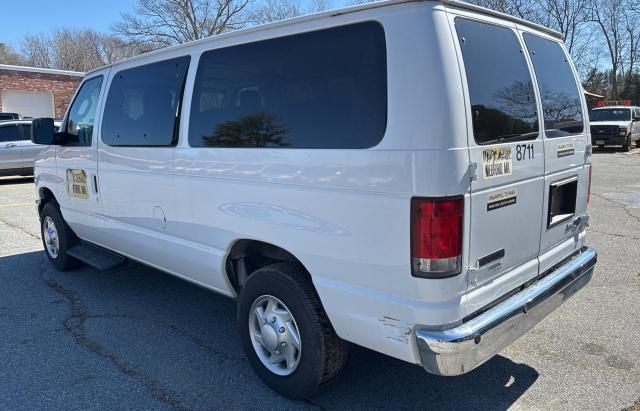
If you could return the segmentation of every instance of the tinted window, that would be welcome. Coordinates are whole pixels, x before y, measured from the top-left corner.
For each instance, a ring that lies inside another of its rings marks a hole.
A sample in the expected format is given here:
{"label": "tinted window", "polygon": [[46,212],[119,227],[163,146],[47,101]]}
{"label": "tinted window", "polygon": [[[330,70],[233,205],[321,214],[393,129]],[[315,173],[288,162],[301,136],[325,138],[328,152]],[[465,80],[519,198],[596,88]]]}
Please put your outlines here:
{"label": "tinted window", "polygon": [[567,56],[559,43],[525,33],[524,38],[532,60],[542,101],[542,107],[544,115],[545,133],[547,137],[558,137],[583,133],[583,122],[581,96]]}
{"label": "tinted window", "polygon": [[5,142],[18,141],[19,139],[18,125],[9,125],[7,126],[0,126],[0,142]]}
{"label": "tinted window", "polygon": [[383,28],[377,23],[367,22],[358,24],[302,34],[205,52],[201,57],[196,78],[191,108],[189,142],[193,146],[231,147],[343,148],[367,148],[378,144],[382,138],[386,127],[386,54]]}
{"label": "tinted window", "polygon": [[23,124],[22,127],[22,133],[21,140],[30,140],[31,128],[31,124]]}
{"label": "tinted window", "polygon": [[13,113],[0,113],[0,121],[5,120],[17,119],[18,117],[19,116]]}
{"label": "tinted window", "polygon": [[629,121],[631,118],[631,109],[599,109],[597,110],[592,110],[589,114],[590,121],[596,122],[603,121]]}
{"label": "tinted window", "polygon": [[475,140],[478,144],[486,144],[500,141],[534,139],[538,136],[538,122],[535,97],[530,74],[519,42],[514,32],[509,29],[469,20],[458,18],[455,23],[459,42],[463,56],[471,106],[473,129]]}
{"label": "tinted window", "polygon": [[181,99],[190,58],[187,56],[163,61],[118,72],[113,78],[105,107],[104,118],[101,132],[103,141],[108,145],[121,146],[168,146],[176,143]]}
{"label": "tinted window", "polygon": [[103,80],[102,75],[88,80],[83,83],[74,100],[70,108],[68,117],[66,130],[69,136],[68,141],[73,145],[85,145],[90,146],[98,101]]}

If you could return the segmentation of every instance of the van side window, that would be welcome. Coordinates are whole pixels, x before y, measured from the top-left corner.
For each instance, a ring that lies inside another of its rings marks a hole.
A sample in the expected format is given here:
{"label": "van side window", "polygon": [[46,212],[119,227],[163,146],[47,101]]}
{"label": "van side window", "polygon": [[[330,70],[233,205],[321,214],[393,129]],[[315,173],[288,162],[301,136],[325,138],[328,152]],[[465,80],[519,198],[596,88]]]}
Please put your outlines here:
{"label": "van side window", "polygon": [[121,71],[115,74],[112,80],[105,108],[101,133],[103,142],[112,146],[171,146],[177,144],[180,108],[190,56],[184,56]]}
{"label": "van side window", "polygon": [[546,137],[559,137],[583,133],[584,125],[582,111],[581,96],[567,56],[559,43],[526,33],[523,36],[532,60],[540,92],[544,117],[545,133]]}
{"label": "van side window", "polygon": [[365,22],[356,24],[311,32],[208,51],[201,56],[194,87],[189,126],[189,144],[196,147],[259,147],[355,149],[372,147],[380,142],[385,132],[387,112],[386,49],[383,28],[376,22]]}
{"label": "van side window", "polygon": [[102,75],[88,80],[83,83],[70,107],[67,122],[66,131],[68,135],[68,145],[83,146],[91,146],[93,129],[98,101],[103,80]]}
{"label": "van side window", "polygon": [[469,92],[474,137],[477,144],[488,144],[503,141],[518,141],[537,138],[539,129],[535,95],[529,70],[519,40],[511,29],[461,18],[457,18],[455,22],[458,38],[463,57]]}

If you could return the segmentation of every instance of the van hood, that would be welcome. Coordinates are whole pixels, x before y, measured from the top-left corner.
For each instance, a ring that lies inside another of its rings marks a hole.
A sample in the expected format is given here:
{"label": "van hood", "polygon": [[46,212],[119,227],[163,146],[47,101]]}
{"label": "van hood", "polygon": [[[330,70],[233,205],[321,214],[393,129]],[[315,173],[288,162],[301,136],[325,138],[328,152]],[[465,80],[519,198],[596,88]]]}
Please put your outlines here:
{"label": "van hood", "polygon": [[590,125],[592,126],[597,125],[614,126],[623,127],[629,127],[630,121],[590,121]]}

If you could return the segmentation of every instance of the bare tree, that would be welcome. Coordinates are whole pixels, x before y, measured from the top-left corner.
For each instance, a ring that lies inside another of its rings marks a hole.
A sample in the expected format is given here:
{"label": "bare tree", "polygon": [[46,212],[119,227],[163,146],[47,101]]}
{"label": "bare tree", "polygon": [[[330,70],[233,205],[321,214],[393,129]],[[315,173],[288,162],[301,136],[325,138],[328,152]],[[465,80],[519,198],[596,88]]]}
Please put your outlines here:
{"label": "bare tree", "polygon": [[627,82],[630,80],[636,68],[636,63],[640,63],[640,6],[636,5],[636,8],[631,8],[624,14],[624,26],[628,41],[628,48],[626,53],[628,60],[627,71],[625,77]]}
{"label": "bare tree", "polygon": [[304,14],[303,13],[297,0],[263,0],[263,1],[255,4],[249,12],[249,21],[253,24],[262,24],[294,17]]}
{"label": "bare tree", "polygon": [[58,28],[50,34],[27,35],[22,42],[22,52],[19,56],[21,64],[39,67],[78,71],[88,71],[107,64],[151,50],[152,46],[142,43],[131,44],[114,35],[102,33],[89,29],[82,30],[67,28]]}
{"label": "bare tree", "polygon": [[4,43],[0,43],[0,64],[19,65],[24,65],[24,58],[10,46]]}
{"label": "bare tree", "polygon": [[310,6],[306,9],[306,13],[312,13],[325,11],[331,9],[333,6],[332,0],[311,0],[310,2]]}
{"label": "bare tree", "polygon": [[247,22],[247,17],[245,12],[250,0],[137,0],[134,12],[122,14],[122,21],[113,25],[112,29],[114,33],[134,43],[149,43],[162,47],[186,42],[218,34],[243,27]]}
{"label": "bare tree", "polygon": [[46,68],[53,67],[51,55],[51,49],[49,39],[43,35],[26,35],[22,43],[21,50],[25,60],[25,64],[35,67],[41,67]]}
{"label": "bare tree", "polygon": [[497,11],[534,22],[541,23],[543,18],[540,14],[537,2],[529,0],[470,0],[471,3]]}
{"label": "bare tree", "polygon": [[573,50],[577,39],[580,35],[580,30],[587,20],[587,12],[588,0],[535,0],[543,11],[549,26],[563,34],[565,40],[565,44],[570,54]]}
{"label": "bare tree", "polygon": [[611,68],[611,96],[615,98],[618,94],[618,74],[623,64],[623,53],[627,45],[627,39],[625,35],[624,24],[625,3],[621,0],[590,0],[587,11],[589,20],[595,23],[600,29],[600,33],[607,46]]}

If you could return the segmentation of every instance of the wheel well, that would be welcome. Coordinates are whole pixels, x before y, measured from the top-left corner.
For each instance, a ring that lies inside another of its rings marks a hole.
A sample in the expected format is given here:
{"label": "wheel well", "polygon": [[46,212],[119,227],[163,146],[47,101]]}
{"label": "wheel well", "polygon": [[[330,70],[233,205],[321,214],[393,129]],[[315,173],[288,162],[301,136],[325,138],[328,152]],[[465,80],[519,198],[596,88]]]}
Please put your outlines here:
{"label": "wheel well", "polygon": [[227,257],[225,267],[230,282],[237,292],[241,289],[250,275],[258,269],[274,263],[288,261],[297,263],[304,267],[300,261],[292,254],[280,247],[262,241],[242,239],[235,242],[230,251]]}
{"label": "wheel well", "polygon": [[57,203],[57,201],[54,195],[51,190],[45,187],[39,189],[39,198],[40,200],[38,204],[38,211],[39,215],[40,215],[45,204],[51,201]]}

